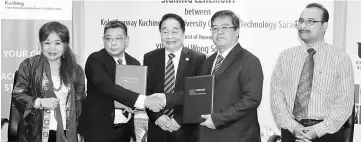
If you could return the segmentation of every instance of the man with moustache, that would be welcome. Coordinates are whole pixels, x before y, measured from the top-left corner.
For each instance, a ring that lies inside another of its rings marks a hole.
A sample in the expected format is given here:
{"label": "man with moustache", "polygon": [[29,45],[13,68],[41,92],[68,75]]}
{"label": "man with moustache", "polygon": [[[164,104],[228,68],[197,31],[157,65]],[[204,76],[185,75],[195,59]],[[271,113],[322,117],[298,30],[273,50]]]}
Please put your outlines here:
{"label": "man with moustache", "polygon": [[[174,92],[181,92],[184,88],[184,81],[185,77],[195,76],[199,68],[205,59],[205,55],[199,52],[183,47],[183,43],[185,35],[185,22],[181,17],[175,14],[170,13],[164,15],[161,20],[159,26],[159,30],[162,44],[164,48],[156,49],[145,54],[144,57],[144,66],[148,66],[147,87],[147,94],[162,93],[162,97],[164,102],[164,93],[174,95]],[[147,109],[147,113],[149,117],[148,130],[148,142],[196,142],[197,138],[197,131],[198,125],[182,125],[181,117],[182,113],[182,106],[166,109],[159,112],[154,112]]]}
{"label": "man with moustache", "polygon": [[[119,21],[109,21],[104,28],[104,37],[103,35],[104,48],[99,51],[92,53],[87,59],[85,67],[85,72],[87,79],[87,97],[84,104],[79,124],[79,133],[83,135],[85,142],[129,142],[134,134],[134,130],[133,115],[130,115],[131,119],[125,119],[124,115],[128,117],[127,113],[131,113],[135,108],[142,109],[145,107],[149,108],[154,111],[158,111],[163,108],[164,104],[148,96],[131,91],[115,84],[115,80],[116,64],[129,65],[140,65],[139,61],[123,51],[128,47],[129,39],[126,25]],[[114,108],[114,100],[130,108],[122,109]]]}
{"label": "man with moustache", "polygon": [[218,51],[206,59],[200,70],[199,75],[214,75],[215,77],[213,109],[215,111],[211,114],[205,114],[201,116],[205,121],[201,123],[200,134],[200,142],[220,142],[224,141],[231,142],[260,142],[260,128],[258,120],[257,109],[261,101],[262,96],[263,74],[261,64],[258,58],[247,50],[242,47],[238,42],[240,24],[239,19],[235,14],[235,13],[229,10],[215,12],[211,19],[211,24],[212,40],[217,47]]}
{"label": "man with moustache", "polygon": [[326,43],[324,38],[328,25],[329,15],[327,10],[322,5],[315,3],[311,3],[306,6],[301,15],[298,21],[298,34],[303,43],[301,45],[290,48],[282,52],[279,57],[271,78],[271,102],[276,121],[281,127],[282,141],[292,142],[296,141],[313,142],[329,142],[333,141],[344,142],[344,132],[343,125],[351,115],[352,111],[354,94],[354,78],[352,65],[350,59],[346,53],[338,48]]}

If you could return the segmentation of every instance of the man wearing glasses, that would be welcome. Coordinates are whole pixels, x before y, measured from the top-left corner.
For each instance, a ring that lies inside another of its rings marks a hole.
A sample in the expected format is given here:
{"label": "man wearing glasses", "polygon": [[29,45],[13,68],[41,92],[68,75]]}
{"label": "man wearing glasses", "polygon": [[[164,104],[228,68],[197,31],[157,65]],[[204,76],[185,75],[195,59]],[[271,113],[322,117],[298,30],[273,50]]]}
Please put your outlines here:
{"label": "man wearing glasses", "polygon": [[[124,51],[127,47],[129,42],[129,38],[126,25],[119,21],[109,21],[104,28],[104,37],[103,35],[104,48],[99,51],[92,53],[87,59],[85,67],[85,72],[87,79],[87,97],[84,103],[83,110],[80,118],[79,127],[79,133],[83,135],[85,142],[129,142],[132,135],[134,138],[134,130],[133,115],[129,114],[136,108],[143,109],[146,107],[154,111],[158,111],[164,107],[165,103],[162,104],[155,99],[151,99],[151,97],[146,97],[145,94],[138,94],[115,84],[115,74],[116,64],[129,65],[140,65],[139,61],[134,58],[125,52]],[[130,108],[115,108],[114,101],[115,101],[120,103]]]}
{"label": "man wearing glasses", "polygon": [[306,6],[301,15],[298,21],[298,34],[303,43],[301,45],[288,49],[281,53],[273,72],[271,80],[271,102],[273,111],[277,122],[281,128],[282,141],[292,142],[297,141],[310,142],[329,142],[331,141],[344,142],[344,130],[342,126],[350,116],[352,112],[354,93],[353,95],[354,85],[354,80],[352,64],[350,59],[346,53],[331,45],[327,44],[324,40],[324,36],[328,26],[329,15],[327,10],[321,4],[313,3]]}
{"label": "man wearing glasses", "polygon": [[238,43],[239,31],[239,19],[231,10],[217,11],[211,18],[211,24],[212,40],[217,47],[218,51],[206,59],[200,70],[200,75],[209,75],[211,74],[215,76],[215,84],[213,108],[214,112],[211,114],[205,114],[201,116],[205,121],[201,123],[200,134],[200,142],[220,142],[224,141],[231,142],[260,142],[260,128],[258,120],[257,109],[261,101],[262,96],[263,74],[261,64],[257,57],[245,49]]}

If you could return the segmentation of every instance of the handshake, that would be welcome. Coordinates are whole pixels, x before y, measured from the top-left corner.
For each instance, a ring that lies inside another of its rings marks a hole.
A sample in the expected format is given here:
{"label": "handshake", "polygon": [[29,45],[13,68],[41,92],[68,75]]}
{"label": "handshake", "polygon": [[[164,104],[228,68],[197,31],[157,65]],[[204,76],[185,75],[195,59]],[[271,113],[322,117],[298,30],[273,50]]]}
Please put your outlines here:
{"label": "handshake", "polygon": [[163,109],[166,105],[166,98],[164,93],[154,93],[154,94],[147,96],[146,97],[144,104],[144,106],[154,112],[158,112]]}
{"label": "handshake", "polygon": [[[155,93],[151,95],[146,97],[144,105],[149,109],[154,112],[158,112],[164,108],[166,104],[166,98],[164,93]],[[181,127],[175,120],[175,119],[166,115],[161,115],[155,122],[155,124],[165,131],[167,131],[172,132],[177,130]]]}

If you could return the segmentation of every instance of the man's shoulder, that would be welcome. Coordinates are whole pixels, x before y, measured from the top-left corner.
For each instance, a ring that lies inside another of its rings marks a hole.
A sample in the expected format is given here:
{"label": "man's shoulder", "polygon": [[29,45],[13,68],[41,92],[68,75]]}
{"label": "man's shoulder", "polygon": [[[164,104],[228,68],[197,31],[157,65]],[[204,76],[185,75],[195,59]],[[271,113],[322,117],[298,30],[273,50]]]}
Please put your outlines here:
{"label": "man's shoulder", "polygon": [[285,52],[294,52],[300,49],[301,47],[302,49],[302,45],[295,45],[297,46],[293,46],[288,48],[283,51]]}
{"label": "man's shoulder", "polygon": [[297,51],[298,53],[298,49],[299,51],[301,47],[302,49],[302,45],[297,45],[295,46],[294,46],[287,48],[280,53],[280,55],[281,57],[286,56],[295,56],[292,54],[298,54]]}
{"label": "man's shoulder", "polygon": [[188,50],[189,53],[193,56],[197,57],[200,56],[198,57],[207,56],[203,53],[192,49],[189,49],[185,47],[184,48],[183,46],[184,50]]}
{"label": "man's shoulder", "polygon": [[126,52],[124,52],[126,60],[131,60],[129,61],[131,62],[126,64],[140,65],[140,63],[137,59]]}
{"label": "man's shoulder", "polygon": [[[240,49],[244,51],[241,51],[241,56],[238,56],[238,59],[241,59],[242,61],[253,62],[259,62],[259,58],[251,52],[248,50],[242,47],[242,48]],[[247,60],[244,60],[245,59]]]}
{"label": "man's shoulder", "polygon": [[165,49],[163,48],[157,48],[159,49],[155,49],[146,53],[145,53],[144,57],[152,56],[156,56],[156,55],[161,53],[164,52]]}
{"label": "man's shoulder", "polygon": [[101,50],[96,51],[92,53],[87,57],[90,58],[102,58],[104,55],[103,51],[104,53],[105,51],[105,49],[101,49]]}
{"label": "man's shoulder", "polygon": [[326,53],[325,55],[329,56],[330,58],[334,58],[336,60],[340,60],[344,61],[346,60],[350,60],[350,58],[348,54],[343,50],[341,48],[337,48],[339,47],[333,45],[327,44],[326,48],[325,48],[327,52]]}
{"label": "man's shoulder", "polygon": [[336,46],[330,44],[326,44],[326,50],[330,52],[332,52],[338,54],[346,54],[342,49]]}

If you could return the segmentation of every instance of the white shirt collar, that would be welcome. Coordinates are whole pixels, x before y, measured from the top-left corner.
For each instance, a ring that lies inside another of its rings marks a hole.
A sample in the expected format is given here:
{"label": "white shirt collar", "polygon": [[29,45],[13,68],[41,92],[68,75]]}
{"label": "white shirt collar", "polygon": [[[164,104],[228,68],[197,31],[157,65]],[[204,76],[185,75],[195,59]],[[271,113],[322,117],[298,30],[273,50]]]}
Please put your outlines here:
{"label": "white shirt collar", "polygon": [[112,56],[116,63],[118,64],[117,60],[120,59],[122,60],[122,65],[126,65],[126,61],[124,52],[122,53],[120,58],[118,57],[116,57]]}
{"label": "white shirt collar", "polygon": [[[236,43],[231,46],[231,48],[229,48],[222,53],[221,55],[223,58],[224,60],[229,53],[238,43],[237,41]],[[219,50],[217,53],[217,56],[220,55]]]}
{"label": "white shirt collar", "polygon": [[[181,51],[182,51],[182,47],[177,50],[178,51],[173,52],[173,53],[175,56],[174,58],[179,59],[180,59]],[[169,59],[168,54],[172,53],[172,52],[170,52],[166,50],[165,51],[165,56],[167,61]]]}

